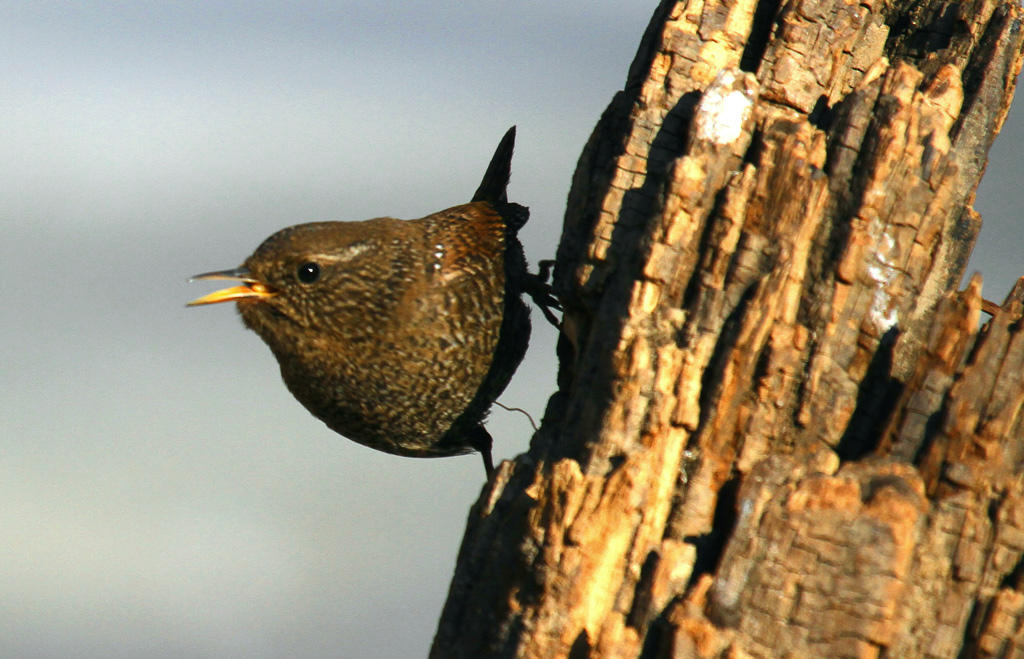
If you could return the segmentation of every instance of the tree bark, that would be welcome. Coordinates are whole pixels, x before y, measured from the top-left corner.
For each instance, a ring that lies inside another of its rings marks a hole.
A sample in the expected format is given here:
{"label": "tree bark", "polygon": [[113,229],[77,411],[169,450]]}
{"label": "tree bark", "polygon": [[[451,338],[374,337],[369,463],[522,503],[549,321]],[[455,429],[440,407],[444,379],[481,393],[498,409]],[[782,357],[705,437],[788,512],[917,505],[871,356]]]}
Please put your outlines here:
{"label": "tree bark", "polygon": [[554,280],[564,307],[558,386],[528,452],[502,465],[473,508],[431,657],[1024,657],[1024,283],[981,328],[981,278],[956,292],[981,221],[972,204],[988,150],[1007,113],[1022,57],[1021,7],[1001,0],[892,2],[828,0],[730,0],[726,2],[661,2],[641,43],[624,90],[613,99],[582,153],[572,184]]}

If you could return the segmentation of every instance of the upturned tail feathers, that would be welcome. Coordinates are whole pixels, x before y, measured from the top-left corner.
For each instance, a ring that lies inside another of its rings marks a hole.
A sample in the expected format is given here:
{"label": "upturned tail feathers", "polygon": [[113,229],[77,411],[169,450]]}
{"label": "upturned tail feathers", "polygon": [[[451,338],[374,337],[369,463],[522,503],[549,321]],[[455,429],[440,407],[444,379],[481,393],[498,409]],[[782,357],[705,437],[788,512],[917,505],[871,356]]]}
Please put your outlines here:
{"label": "upturned tail feathers", "polygon": [[473,202],[485,201],[494,204],[502,204],[507,203],[507,196],[506,191],[510,178],[516,131],[516,127],[512,126],[504,135],[494,153],[481,183],[471,200]]}

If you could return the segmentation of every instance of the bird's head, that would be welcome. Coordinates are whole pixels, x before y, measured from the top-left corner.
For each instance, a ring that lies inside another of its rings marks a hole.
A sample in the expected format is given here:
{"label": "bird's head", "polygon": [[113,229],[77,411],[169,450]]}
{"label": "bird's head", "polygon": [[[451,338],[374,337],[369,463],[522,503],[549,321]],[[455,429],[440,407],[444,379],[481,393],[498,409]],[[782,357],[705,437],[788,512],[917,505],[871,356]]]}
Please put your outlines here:
{"label": "bird's head", "polygon": [[235,286],[219,290],[192,301],[188,307],[235,301],[246,324],[274,347],[276,342],[297,334],[360,335],[393,297],[386,283],[394,277],[396,264],[385,254],[394,251],[393,238],[385,238],[391,224],[400,222],[384,218],[362,222],[321,222],[296,225],[282,230],[268,237],[239,268],[205,273],[195,276],[191,280],[227,280],[237,282]]}

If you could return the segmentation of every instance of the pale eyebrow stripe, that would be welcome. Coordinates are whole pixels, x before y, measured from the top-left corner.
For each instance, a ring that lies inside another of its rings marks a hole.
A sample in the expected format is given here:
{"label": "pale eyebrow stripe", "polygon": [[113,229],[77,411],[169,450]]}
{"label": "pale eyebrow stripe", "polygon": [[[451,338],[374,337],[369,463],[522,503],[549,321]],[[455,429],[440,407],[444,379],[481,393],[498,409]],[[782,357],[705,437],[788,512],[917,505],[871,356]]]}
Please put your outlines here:
{"label": "pale eyebrow stripe", "polygon": [[373,244],[368,241],[360,241],[353,244],[338,252],[320,255],[313,259],[322,263],[335,263],[347,261],[366,252],[372,248]]}

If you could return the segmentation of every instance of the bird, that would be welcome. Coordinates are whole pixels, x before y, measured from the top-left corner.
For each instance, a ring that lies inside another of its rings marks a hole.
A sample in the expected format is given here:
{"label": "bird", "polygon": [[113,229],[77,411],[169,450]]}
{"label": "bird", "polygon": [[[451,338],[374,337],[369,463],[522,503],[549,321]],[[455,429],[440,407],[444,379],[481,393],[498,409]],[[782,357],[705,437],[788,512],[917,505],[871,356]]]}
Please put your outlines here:
{"label": "bird", "polygon": [[443,457],[480,452],[488,480],[493,475],[492,438],[483,424],[493,403],[502,394],[525,355],[531,334],[530,312],[522,296],[528,293],[541,307],[546,318],[557,324],[550,310],[560,308],[543,275],[530,273],[518,233],[529,218],[529,209],[506,199],[516,132],[515,125],[504,134],[471,201],[414,220],[379,217],[361,221],[322,221],[292,225],[269,236],[238,268],[204,273],[189,280],[233,280],[237,285],[197,298],[187,307],[234,301],[244,326],[259,335],[277,359],[286,388],[314,416],[351,441],[388,453],[412,457]]}

